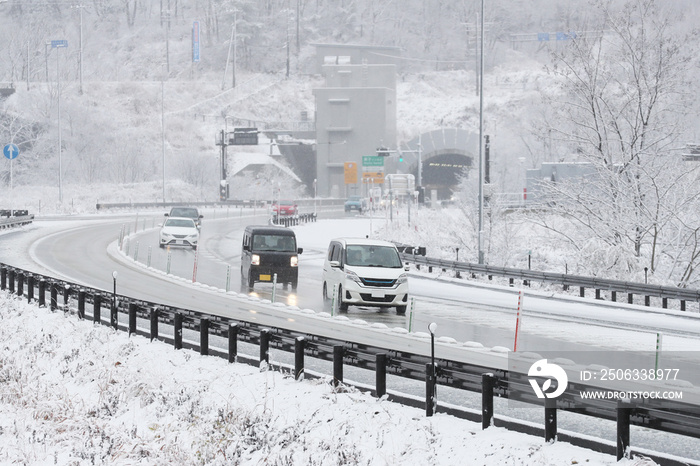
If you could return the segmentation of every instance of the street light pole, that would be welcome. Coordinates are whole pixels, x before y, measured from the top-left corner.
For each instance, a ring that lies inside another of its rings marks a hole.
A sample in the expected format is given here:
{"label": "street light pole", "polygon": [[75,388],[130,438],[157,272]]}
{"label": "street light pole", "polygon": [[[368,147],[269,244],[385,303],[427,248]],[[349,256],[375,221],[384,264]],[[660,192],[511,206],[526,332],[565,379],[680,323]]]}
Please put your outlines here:
{"label": "street light pole", "polygon": [[478,210],[478,264],[484,264],[483,237],[483,207],[484,209],[483,162],[483,87],[484,31],[484,0],[481,0],[481,8],[480,23],[481,21],[480,42],[479,79],[479,97],[480,101],[479,108],[479,178],[479,191],[478,198],[479,203]]}
{"label": "street light pole", "polygon": [[165,134],[164,111],[164,77],[165,76],[161,75],[161,128],[162,150],[162,192],[163,202],[166,202],[165,195],[166,197],[165,188]]}

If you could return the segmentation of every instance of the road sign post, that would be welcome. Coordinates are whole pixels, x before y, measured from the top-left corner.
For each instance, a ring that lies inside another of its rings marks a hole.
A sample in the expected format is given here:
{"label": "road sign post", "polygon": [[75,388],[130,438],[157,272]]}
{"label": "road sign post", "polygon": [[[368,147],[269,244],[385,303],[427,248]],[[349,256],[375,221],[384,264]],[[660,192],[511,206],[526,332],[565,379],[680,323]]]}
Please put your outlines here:
{"label": "road sign post", "polygon": [[[62,203],[62,157],[61,148],[62,144],[61,135],[61,118],[60,95],[60,74],[58,53],[56,53],[57,61],[57,117],[58,139],[58,159],[59,163],[58,172],[59,196],[59,203]],[[67,40],[51,40],[51,48],[67,48],[68,44]]]}
{"label": "road sign post", "polygon": [[4,156],[10,160],[10,204],[10,217],[14,216],[13,209],[14,201],[12,193],[13,193],[13,160],[18,157],[19,153],[19,148],[15,144],[11,143],[5,146],[3,150]]}

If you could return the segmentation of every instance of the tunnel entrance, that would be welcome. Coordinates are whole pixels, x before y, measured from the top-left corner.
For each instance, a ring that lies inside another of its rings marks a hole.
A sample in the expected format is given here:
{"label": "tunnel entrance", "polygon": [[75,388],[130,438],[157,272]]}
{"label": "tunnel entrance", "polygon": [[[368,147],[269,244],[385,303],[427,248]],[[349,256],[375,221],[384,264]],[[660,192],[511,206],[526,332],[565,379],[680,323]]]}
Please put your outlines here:
{"label": "tunnel entrance", "polygon": [[[430,190],[437,190],[438,199],[449,199],[457,188],[461,177],[472,167],[472,159],[465,155],[454,153],[445,153],[430,157],[422,162],[422,183],[425,189],[425,196],[430,196]],[[417,178],[417,164],[412,172]]]}

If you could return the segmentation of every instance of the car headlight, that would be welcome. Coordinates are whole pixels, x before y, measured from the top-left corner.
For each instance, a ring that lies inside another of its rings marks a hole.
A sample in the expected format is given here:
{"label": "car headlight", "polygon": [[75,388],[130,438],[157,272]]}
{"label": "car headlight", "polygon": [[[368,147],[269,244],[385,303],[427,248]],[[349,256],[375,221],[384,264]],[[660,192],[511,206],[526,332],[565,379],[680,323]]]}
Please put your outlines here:
{"label": "car headlight", "polygon": [[347,270],[349,271],[346,271],[346,278],[350,279],[354,281],[359,284],[362,284],[362,282],[360,278],[355,272],[351,271]]}
{"label": "car headlight", "polygon": [[251,258],[251,265],[260,265],[260,256],[257,254],[253,254]]}
{"label": "car headlight", "polygon": [[297,267],[298,265],[298,256],[294,255],[296,256],[291,256],[290,261],[290,266],[293,267]]}
{"label": "car headlight", "polygon": [[407,278],[408,278],[407,274],[404,273],[399,276],[396,281],[397,285],[401,285],[402,284],[407,283]]}

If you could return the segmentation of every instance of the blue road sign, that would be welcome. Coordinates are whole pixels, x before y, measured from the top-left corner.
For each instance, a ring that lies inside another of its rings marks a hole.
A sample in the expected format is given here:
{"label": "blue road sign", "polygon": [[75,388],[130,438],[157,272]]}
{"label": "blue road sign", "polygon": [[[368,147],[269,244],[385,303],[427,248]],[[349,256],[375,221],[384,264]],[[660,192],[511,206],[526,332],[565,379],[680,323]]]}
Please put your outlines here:
{"label": "blue road sign", "polygon": [[19,154],[19,147],[14,144],[7,144],[4,148],[3,150],[5,157],[11,160],[17,158]]}
{"label": "blue road sign", "polygon": [[54,48],[61,48],[69,46],[67,40],[52,40],[51,43],[51,47]]}
{"label": "blue road sign", "polygon": [[192,36],[193,58],[193,62],[200,62],[200,32],[199,21],[193,21]]}

